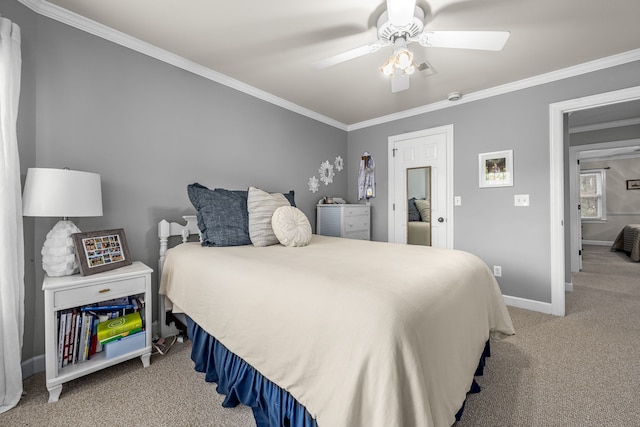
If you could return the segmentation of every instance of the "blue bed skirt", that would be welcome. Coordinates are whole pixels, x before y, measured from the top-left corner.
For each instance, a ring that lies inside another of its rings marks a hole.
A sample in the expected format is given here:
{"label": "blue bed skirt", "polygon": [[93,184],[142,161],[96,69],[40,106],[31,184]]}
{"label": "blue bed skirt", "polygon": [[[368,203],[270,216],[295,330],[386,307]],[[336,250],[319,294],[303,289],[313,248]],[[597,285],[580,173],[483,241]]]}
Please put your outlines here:
{"label": "blue bed skirt", "polygon": [[[222,407],[234,407],[241,403],[252,408],[257,427],[317,427],[316,421],[299,402],[285,390],[276,385],[265,377],[239,357],[231,352],[187,316],[187,332],[192,344],[191,358],[195,364],[195,371],[205,373],[205,381],[217,383],[216,391],[225,396]],[[479,376],[483,374],[486,357],[490,357],[490,347],[487,341],[477,369],[475,375]],[[474,379],[469,393],[478,393],[480,388]],[[460,420],[464,409],[464,403],[456,415],[456,420]]]}

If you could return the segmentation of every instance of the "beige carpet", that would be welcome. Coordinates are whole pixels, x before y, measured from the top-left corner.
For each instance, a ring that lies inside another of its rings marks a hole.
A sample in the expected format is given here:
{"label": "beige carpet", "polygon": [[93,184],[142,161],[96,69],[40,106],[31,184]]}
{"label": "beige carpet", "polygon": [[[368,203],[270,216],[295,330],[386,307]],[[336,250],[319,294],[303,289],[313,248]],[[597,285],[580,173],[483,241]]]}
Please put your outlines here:
{"label": "beige carpet", "polygon": [[584,260],[583,271],[573,276],[574,291],[566,294],[566,317],[562,318],[516,309],[509,308],[516,330],[516,335],[493,345],[485,374],[477,380],[483,388],[482,393],[469,397],[463,418],[455,427],[485,426],[640,426],[640,420],[640,271],[640,263],[634,263],[624,254],[610,252],[608,247],[589,246],[584,248]]}
{"label": "beige carpet", "polygon": [[[482,426],[640,426],[640,414],[640,263],[633,263],[623,254],[608,252],[608,248],[592,246],[585,248],[584,271],[573,276],[574,291],[567,294],[567,316],[563,318],[510,308],[517,334],[492,346],[492,354],[483,377],[478,378],[483,392],[469,396],[463,418],[455,427]],[[17,407],[0,416],[0,426],[197,426],[242,427],[255,426],[250,409],[243,407],[229,409],[220,407],[221,398],[215,391],[215,385],[205,383],[202,374],[194,372],[187,343],[175,345],[166,356],[153,355],[151,366],[145,370],[137,359],[65,384],[59,402],[49,405],[43,372],[24,381],[26,394]]]}

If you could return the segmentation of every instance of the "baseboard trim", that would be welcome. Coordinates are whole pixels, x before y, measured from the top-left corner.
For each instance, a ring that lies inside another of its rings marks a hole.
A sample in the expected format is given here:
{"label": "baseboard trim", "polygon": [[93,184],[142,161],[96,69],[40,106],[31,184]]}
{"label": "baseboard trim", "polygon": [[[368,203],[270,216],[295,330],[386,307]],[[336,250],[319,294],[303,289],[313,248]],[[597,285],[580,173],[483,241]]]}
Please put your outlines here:
{"label": "baseboard trim", "polygon": [[509,306],[515,307],[543,313],[546,314],[553,314],[552,309],[552,304],[533,300],[531,300],[517,297],[502,295],[506,305]]}
{"label": "baseboard trim", "polygon": [[573,286],[572,282],[565,282],[565,291],[568,292],[572,292],[573,290]]}
{"label": "baseboard trim", "polygon": [[589,240],[582,240],[582,244],[590,245],[605,246],[612,246],[614,242],[612,241],[607,241]]}
{"label": "baseboard trim", "polygon": [[41,372],[44,372],[46,368],[45,360],[45,356],[43,353],[42,355],[38,355],[26,360],[21,363],[22,375],[23,380]]}

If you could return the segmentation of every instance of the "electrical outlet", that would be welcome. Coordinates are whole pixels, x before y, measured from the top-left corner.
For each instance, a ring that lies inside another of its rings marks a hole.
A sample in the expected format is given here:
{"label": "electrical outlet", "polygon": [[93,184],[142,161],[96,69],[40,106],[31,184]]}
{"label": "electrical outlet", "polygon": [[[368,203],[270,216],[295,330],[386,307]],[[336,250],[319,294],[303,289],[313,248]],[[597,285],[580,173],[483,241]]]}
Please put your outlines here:
{"label": "electrical outlet", "polygon": [[501,277],[502,273],[502,270],[501,266],[493,266],[493,273],[495,277]]}
{"label": "electrical outlet", "polygon": [[527,194],[523,195],[515,195],[514,198],[514,206],[529,206],[529,196],[530,195]]}

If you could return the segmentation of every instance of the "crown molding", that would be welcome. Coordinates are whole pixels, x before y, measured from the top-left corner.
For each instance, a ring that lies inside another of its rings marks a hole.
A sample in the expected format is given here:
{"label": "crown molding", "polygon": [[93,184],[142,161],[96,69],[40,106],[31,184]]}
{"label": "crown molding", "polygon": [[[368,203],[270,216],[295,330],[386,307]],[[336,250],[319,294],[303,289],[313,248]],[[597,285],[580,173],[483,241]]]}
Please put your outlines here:
{"label": "crown molding", "polygon": [[639,125],[640,123],[640,118],[635,118],[633,119],[628,119],[608,122],[598,123],[597,124],[580,126],[570,128],[569,131],[570,134],[594,131],[614,128],[630,126]]}
{"label": "crown molding", "polygon": [[39,14],[78,29],[138,52],[205,78],[267,102],[315,120],[346,131],[348,125],[278,97],[196,63],[192,61],[99,23],[43,0],[17,0]]}
{"label": "crown molding", "polygon": [[640,48],[585,63],[551,72],[473,93],[465,94],[459,101],[442,101],[369,120],[347,126],[347,131],[352,131],[418,115],[433,111],[483,99],[564,79],[640,60]]}
{"label": "crown molding", "polygon": [[43,0],[17,0],[37,13],[146,55],[234,89],[264,101],[348,132],[418,115],[528,88],[640,60],[640,49],[633,50],[529,78],[465,95],[458,101],[441,101],[349,125],[338,121],[246,84],[187,59],[135,38]]}

